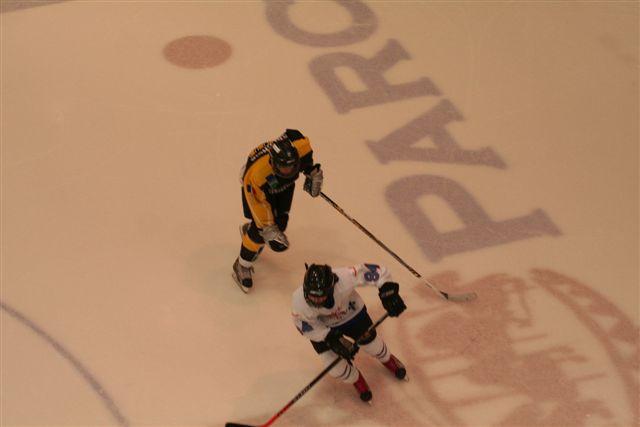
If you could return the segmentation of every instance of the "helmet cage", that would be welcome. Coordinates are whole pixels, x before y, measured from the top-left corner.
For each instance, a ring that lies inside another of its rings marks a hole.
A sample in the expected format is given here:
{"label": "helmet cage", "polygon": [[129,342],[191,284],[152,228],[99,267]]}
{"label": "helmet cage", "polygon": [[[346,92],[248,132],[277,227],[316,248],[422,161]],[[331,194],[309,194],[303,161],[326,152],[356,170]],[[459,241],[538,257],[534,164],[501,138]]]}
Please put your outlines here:
{"label": "helmet cage", "polygon": [[336,278],[331,268],[327,265],[320,265],[312,264],[306,271],[304,279],[303,290],[305,301],[310,305],[316,307],[322,307],[330,298],[332,296]]}
{"label": "helmet cage", "polygon": [[278,176],[286,179],[295,177],[299,173],[300,165],[300,160],[298,152],[289,139],[284,134],[284,139],[283,137],[271,143],[269,150],[270,162],[275,174]]}

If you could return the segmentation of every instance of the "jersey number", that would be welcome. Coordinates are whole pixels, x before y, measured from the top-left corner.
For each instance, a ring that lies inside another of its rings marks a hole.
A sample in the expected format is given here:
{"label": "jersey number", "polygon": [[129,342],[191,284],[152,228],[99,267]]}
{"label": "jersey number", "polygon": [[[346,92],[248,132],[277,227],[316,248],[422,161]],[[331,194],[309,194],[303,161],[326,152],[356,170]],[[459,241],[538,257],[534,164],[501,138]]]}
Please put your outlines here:
{"label": "jersey number", "polygon": [[378,272],[379,268],[379,266],[374,264],[364,264],[364,265],[369,271],[365,272],[364,275],[365,280],[369,282],[377,281],[378,280],[380,276]]}

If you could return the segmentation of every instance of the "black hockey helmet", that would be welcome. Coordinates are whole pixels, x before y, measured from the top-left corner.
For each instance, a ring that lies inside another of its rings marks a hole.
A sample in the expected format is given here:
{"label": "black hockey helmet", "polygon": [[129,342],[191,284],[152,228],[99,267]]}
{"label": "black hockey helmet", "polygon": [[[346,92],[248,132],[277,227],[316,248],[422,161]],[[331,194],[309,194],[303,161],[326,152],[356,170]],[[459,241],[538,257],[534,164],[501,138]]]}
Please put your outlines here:
{"label": "black hockey helmet", "polygon": [[304,277],[303,288],[304,297],[307,303],[312,306],[317,307],[323,306],[328,299],[333,296],[333,289],[337,278],[329,265],[323,265],[311,264],[307,269]]}
{"label": "black hockey helmet", "polygon": [[269,150],[270,162],[275,174],[283,178],[293,178],[298,174],[300,167],[300,158],[298,152],[291,142],[297,139],[298,134],[301,138],[302,136],[300,132],[287,129],[287,131],[277,139],[271,143]]}

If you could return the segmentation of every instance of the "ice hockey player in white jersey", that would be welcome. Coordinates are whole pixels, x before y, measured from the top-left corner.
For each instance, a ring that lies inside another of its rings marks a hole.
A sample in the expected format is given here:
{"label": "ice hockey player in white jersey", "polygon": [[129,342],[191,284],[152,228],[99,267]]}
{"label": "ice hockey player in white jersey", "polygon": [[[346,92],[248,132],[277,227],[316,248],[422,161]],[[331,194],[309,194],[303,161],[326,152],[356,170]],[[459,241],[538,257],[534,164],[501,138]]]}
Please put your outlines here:
{"label": "ice hockey player in white jersey", "polygon": [[[373,330],[366,334],[369,327],[373,324],[363,300],[354,288],[364,286],[376,286],[383,306],[391,317],[397,317],[407,308],[399,294],[399,284],[393,281],[386,267],[373,264],[362,264],[351,267],[335,268],[325,265],[313,264],[307,267],[303,284],[293,293],[292,306],[292,314],[295,325],[301,334],[307,337],[327,367],[339,356],[343,359],[328,373],[333,377],[354,385],[362,401],[369,401],[372,397],[371,391],[361,372],[351,363],[360,346],[367,353],[376,358],[399,379],[405,379],[406,370],[403,364],[390,352],[382,338]],[[352,342],[359,339],[359,345]]]}

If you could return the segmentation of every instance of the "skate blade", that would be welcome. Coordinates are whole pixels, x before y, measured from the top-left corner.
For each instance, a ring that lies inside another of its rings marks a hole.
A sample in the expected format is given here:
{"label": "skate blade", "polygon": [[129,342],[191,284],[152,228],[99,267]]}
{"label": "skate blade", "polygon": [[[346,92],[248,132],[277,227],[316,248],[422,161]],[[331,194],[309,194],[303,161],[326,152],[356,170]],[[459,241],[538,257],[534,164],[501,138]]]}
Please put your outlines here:
{"label": "skate blade", "polygon": [[248,294],[251,288],[248,288],[244,287],[238,279],[235,273],[232,273],[232,277],[237,286],[246,294]]}

